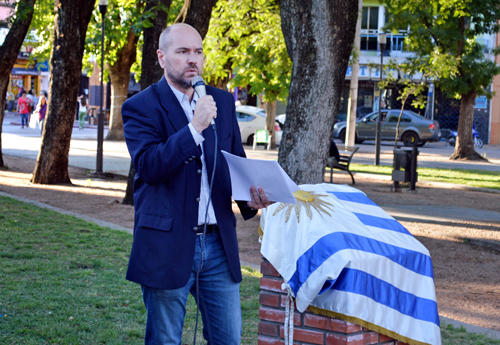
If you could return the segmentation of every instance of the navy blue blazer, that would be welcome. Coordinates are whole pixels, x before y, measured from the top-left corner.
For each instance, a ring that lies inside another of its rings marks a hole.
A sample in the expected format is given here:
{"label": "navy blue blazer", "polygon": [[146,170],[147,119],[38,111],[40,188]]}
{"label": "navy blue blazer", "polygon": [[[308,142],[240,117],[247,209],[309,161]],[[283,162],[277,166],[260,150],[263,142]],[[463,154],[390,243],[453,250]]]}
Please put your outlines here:
{"label": "navy blue blazer", "polygon": [[[127,100],[122,107],[125,139],[136,171],[134,187],[135,218],[133,243],[126,278],[131,281],[157,289],[175,289],[185,286],[189,278],[194,258],[196,234],[193,230],[198,224],[198,213],[201,179],[201,148],[196,145],[188,126],[188,119],[164,77],[160,81]],[[216,169],[212,190],[212,201],[223,244],[233,278],[237,282],[242,281],[236,233],[236,219],[232,211],[231,188],[228,166],[220,150],[224,150],[245,158],[235,111],[234,101],[231,93],[207,86],[207,94],[212,95],[217,105],[218,113],[216,124],[218,140]],[[215,137],[213,129],[210,125],[202,134],[206,140],[203,142],[209,181],[213,170]],[[257,213],[246,206],[246,202],[237,202],[246,221]]]}

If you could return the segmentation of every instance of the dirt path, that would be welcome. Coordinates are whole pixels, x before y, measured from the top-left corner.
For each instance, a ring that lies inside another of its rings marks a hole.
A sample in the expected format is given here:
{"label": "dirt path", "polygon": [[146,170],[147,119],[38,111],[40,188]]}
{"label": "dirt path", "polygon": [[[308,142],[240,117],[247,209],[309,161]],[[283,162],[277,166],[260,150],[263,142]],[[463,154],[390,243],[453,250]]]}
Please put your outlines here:
{"label": "dirt path", "polygon": [[[407,222],[400,222],[428,248],[432,256],[434,267],[436,292],[440,315],[467,323],[500,331],[500,253],[485,248],[446,239],[441,234],[459,235],[500,241],[500,224],[483,222],[449,222],[436,224]],[[69,168],[73,185],[63,186],[33,185],[28,182],[35,165],[34,160],[4,156],[8,169],[0,169],[0,191],[48,204],[63,209],[90,216],[129,228],[133,227],[133,207],[121,205],[126,185],[126,179],[100,180],[90,179],[83,169]],[[500,212],[500,195],[487,193],[432,187],[418,187],[418,194],[400,193],[390,193],[390,182],[357,177],[356,187],[364,192],[379,205],[409,205],[456,206]],[[238,219],[237,228],[241,260],[260,265],[260,248],[257,231],[259,216],[245,223],[238,213],[237,207],[232,204]],[[350,183],[350,179],[347,175],[335,174],[336,183]]]}

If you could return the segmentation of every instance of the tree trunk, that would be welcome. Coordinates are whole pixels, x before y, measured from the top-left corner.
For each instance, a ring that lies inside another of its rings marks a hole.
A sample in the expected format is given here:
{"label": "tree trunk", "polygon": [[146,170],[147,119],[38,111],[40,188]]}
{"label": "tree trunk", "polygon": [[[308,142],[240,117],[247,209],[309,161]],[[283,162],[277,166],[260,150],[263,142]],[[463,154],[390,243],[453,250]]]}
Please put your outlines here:
{"label": "tree trunk", "polygon": [[275,121],[276,115],[277,101],[275,100],[276,101],[266,103],[265,108],[266,106],[266,129],[271,137],[271,148],[275,148],[276,147],[275,132]]}
{"label": "tree trunk", "polygon": [[123,126],[123,122],[121,114],[121,107],[127,98],[130,79],[130,71],[132,64],[136,62],[138,36],[130,29],[127,35],[126,43],[117,53],[117,59],[115,63],[109,66],[111,85],[111,109],[109,130],[105,140],[120,141],[124,141]]}
{"label": "tree trunk", "polygon": [[56,184],[71,183],[68,173],[68,158],[73,125],[82,67],[82,60],[85,44],[86,31],[95,5],[95,0],[54,0],[55,11],[53,44],[50,58],[51,74],[49,89],[49,96],[50,104],[45,121],[41,146],[31,181],[37,184]]}
{"label": "tree trunk", "polygon": [[2,95],[0,98],[0,168],[4,167],[4,163],[2,153],[2,148],[1,137],[5,112],[5,96],[7,92],[11,71],[16,61],[19,52],[29,28],[33,17],[35,0],[20,0],[17,5],[17,7],[14,20],[7,35],[6,36],[4,42],[0,47],[0,95]]}
{"label": "tree trunk", "polygon": [[[346,121],[347,121],[345,141],[345,146],[355,146],[355,130],[357,115],[358,87],[359,61],[359,56],[356,56],[355,60],[352,66],[352,70],[350,84],[350,102]],[[362,14],[363,0],[359,0],[358,13],[358,17],[356,26],[356,30],[354,42],[354,46],[355,54],[360,54],[360,47],[361,25]]]}
{"label": "tree trunk", "polygon": [[199,33],[203,40],[207,33],[211,17],[211,13],[213,8],[217,2],[217,0],[185,0],[182,8],[175,22],[178,23],[185,23],[190,25],[194,27]]}
{"label": "tree trunk", "polygon": [[324,173],[329,147],[333,134],[333,125],[337,116],[347,67],[353,44],[358,14],[358,2],[337,0],[281,0],[281,10],[282,28],[288,52],[293,64],[292,75],[287,110],[287,121],[281,142],[278,161],[294,182],[299,184],[310,183],[323,183]]}
{"label": "tree trunk", "polygon": [[[153,21],[153,26],[149,28],[144,28],[144,36],[143,51],[141,69],[141,89],[143,90],[160,80],[164,73],[159,64],[156,52],[158,48],[159,37],[161,33],[166,26],[168,13],[158,7],[161,5],[168,11],[172,0],[146,0],[145,13],[154,8],[155,17]],[[133,186],[136,173],[132,161],[131,163],[128,176],[126,192],[125,196],[122,201],[122,204],[130,205],[134,205],[133,194],[134,189]]]}
{"label": "tree trunk", "polygon": [[468,94],[463,94],[461,98],[460,112],[459,116],[458,133],[456,140],[455,150],[450,159],[455,160],[461,159],[468,160],[481,160],[485,159],[477,153],[474,148],[472,132],[474,113],[474,109],[476,94],[476,90],[471,90]]}

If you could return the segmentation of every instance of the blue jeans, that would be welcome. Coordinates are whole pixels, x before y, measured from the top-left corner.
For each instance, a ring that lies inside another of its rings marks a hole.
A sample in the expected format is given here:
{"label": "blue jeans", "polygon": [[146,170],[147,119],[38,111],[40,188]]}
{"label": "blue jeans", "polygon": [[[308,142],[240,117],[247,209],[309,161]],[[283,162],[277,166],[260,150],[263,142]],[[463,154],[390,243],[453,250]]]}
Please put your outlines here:
{"label": "blue jeans", "polygon": [[29,114],[27,113],[23,113],[25,114],[21,114],[21,119],[23,128],[24,126],[28,127],[29,123],[29,116],[28,118]]}
{"label": "blue jeans", "polygon": [[[240,344],[242,328],[240,300],[239,293],[239,283],[235,282],[231,274],[219,233],[209,233],[206,237],[201,268],[199,274],[199,307],[203,322],[203,336],[209,345]],[[195,256],[189,281],[183,288],[171,290],[160,290],[142,286],[143,298],[147,311],[147,320],[145,345],[177,345],[181,344],[182,331],[186,309],[186,304],[189,292],[193,295],[196,301],[196,273],[198,269],[203,235],[197,237]]]}

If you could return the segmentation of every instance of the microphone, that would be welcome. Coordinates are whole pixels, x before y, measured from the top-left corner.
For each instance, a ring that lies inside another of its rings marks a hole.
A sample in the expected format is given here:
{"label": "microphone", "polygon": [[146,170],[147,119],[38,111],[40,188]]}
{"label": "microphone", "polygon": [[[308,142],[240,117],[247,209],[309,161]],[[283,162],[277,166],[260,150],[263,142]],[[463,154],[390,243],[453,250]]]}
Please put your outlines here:
{"label": "microphone", "polygon": [[[200,97],[202,97],[206,95],[206,88],[205,83],[202,77],[200,76],[196,76],[192,78],[192,86],[195,91],[198,95]],[[211,121],[212,126],[215,126],[215,123],[213,118]]]}

